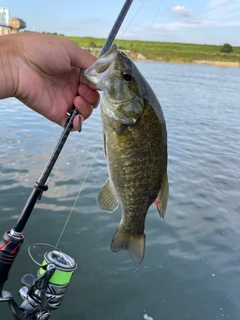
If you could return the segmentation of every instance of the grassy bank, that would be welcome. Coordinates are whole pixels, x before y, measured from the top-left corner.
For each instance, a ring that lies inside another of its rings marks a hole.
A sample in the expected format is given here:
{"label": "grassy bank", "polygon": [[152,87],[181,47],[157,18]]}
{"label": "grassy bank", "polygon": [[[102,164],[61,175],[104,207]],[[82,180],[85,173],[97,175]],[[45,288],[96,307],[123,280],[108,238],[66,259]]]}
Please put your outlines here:
{"label": "grassy bank", "polygon": [[[158,61],[181,62],[189,62],[189,63],[198,61],[203,63],[214,62],[218,61],[224,63],[224,62],[231,63],[236,63],[240,64],[240,47],[233,47],[233,52],[225,54],[221,53],[220,50],[222,46],[210,45],[190,44],[180,43],[160,42],[156,42],[148,41],[144,43],[143,41],[131,40],[121,40],[119,43],[120,49],[125,50],[130,50],[129,55],[134,59],[136,59],[139,52],[141,49],[141,54],[145,56],[147,60],[148,59]],[[92,52],[97,55],[99,51],[95,48],[101,48],[105,41],[105,39],[88,37],[66,37],[72,40],[80,46],[87,48],[93,48]]]}

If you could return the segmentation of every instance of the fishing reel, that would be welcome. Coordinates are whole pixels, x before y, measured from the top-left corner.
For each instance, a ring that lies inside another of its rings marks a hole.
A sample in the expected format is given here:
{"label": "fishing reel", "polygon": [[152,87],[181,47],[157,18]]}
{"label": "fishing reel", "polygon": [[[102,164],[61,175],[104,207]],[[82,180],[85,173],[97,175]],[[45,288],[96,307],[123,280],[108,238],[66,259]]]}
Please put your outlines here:
{"label": "fishing reel", "polygon": [[[9,305],[10,309],[15,320],[46,320],[50,318],[50,311],[59,308],[68,287],[72,275],[77,266],[76,262],[71,257],[50,245],[39,243],[40,244],[35,244],[29,247],[28,252],[32,261],[40,267],[36,276],[30,274],[26,274],[22,277],[21,282],[23,286],[19,291],[19,294],[23,301],[19,307],[17,303],[10,293],[4,290],[2,292],[2,296],[0,296],[0,302],[6,301]],[[31,249],[37,246],[47,246],[55,249],[44,254],[44,259],[41,265],[32,257]]]}

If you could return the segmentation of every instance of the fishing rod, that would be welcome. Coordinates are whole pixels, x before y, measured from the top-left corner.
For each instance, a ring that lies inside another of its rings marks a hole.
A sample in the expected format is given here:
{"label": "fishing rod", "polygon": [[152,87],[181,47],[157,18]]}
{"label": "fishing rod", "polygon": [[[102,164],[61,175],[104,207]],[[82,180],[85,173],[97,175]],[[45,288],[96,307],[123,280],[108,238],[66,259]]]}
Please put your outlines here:
{"label": "fishing rod", "polygon": [[[15,227],[5,232],[0,242],[0,302],[7,302],[14,319],[17,320],[45,320],[49,319],[51,310],[58,309],[61,303],[71,279],[72,274],[77,267],[75,260],[55,247],[44,243],[31,245],[28,250],[29,255],[33,262],[39,266],[39,269],[36,276],[29,274],[25,274],[21,280],[23,287],[19,290],[19,294],[23,302],[19,306],[11,293],[2,289],[6,283],[12,265],[16,258],[24,239],[23,230],[26,225],[28,220],[37,201],[41,197],[42,193],[48,189],[46,182],[73,127],[73,120],[79,113],[77,109],[73,107],[73,111],[68,120],[57,144],[33,189],[20,215]],[[109,50],[133,1],[134,0],[126,0],[113,26],[99,55],[99,57]],[[32,248],[38,246],[47,246],[54,250],[45,253],[43,262],[40,264],[32,256]]]}

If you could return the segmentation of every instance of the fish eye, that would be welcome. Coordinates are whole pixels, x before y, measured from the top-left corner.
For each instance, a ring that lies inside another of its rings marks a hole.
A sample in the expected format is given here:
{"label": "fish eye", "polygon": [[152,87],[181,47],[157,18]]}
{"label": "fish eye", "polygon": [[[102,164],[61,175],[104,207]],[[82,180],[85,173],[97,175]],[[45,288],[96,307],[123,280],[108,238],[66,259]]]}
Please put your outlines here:
{"label": "fish eye", "polygon": [[126,72],[123,72],[122,75],[124,80],[128,81],[128,82],[132,80],[132,75]]}

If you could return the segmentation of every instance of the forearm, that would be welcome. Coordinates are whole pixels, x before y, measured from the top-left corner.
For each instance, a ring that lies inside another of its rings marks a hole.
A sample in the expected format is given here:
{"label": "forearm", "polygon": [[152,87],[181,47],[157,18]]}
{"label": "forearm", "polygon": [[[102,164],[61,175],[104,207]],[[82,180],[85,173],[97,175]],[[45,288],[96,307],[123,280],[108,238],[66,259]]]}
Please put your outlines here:
{"label": "forearm", "polygon": [[16,89],[16,79],[18,76],[18,69],[16,66],[16,56],[17,50],[16,41],[16,37],[8,35],[6,36],[1,36],[0,39],[0,99],[11,97],[15,95]]}

